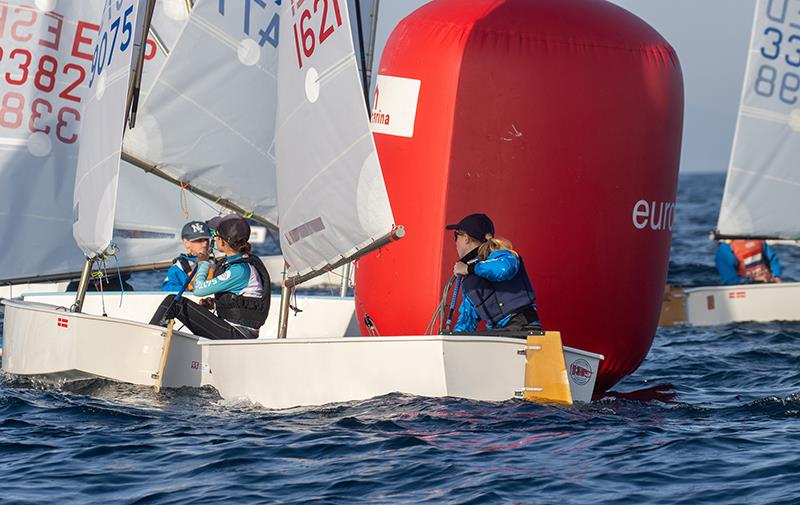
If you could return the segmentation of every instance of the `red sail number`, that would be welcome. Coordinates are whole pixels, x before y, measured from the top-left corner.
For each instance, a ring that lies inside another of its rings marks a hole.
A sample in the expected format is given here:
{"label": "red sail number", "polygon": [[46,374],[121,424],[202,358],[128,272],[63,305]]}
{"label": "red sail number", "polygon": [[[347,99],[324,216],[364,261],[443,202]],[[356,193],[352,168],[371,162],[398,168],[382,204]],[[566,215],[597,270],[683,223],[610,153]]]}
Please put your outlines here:
{"label": "red sail number", "polygon": [[[294,37],[299,68],[303,68],[303,55],[306,59],[312,56],[317,46],[317,38],[320,45],[333,33],[336,28],[342,26],[342,21],[341,12],[338,0],[314,0],[313,5],[313,13],[316,14],[319,9],[319,4],[322,3],[322,14],[319,28],[315,34],[314,27],[308,25],[312,17],[312,13],[308,8],[301,12],[299,22],[293,25]],[[331,20],[329,23],[329,3],[332,3],[335,16],[335,23]]]}

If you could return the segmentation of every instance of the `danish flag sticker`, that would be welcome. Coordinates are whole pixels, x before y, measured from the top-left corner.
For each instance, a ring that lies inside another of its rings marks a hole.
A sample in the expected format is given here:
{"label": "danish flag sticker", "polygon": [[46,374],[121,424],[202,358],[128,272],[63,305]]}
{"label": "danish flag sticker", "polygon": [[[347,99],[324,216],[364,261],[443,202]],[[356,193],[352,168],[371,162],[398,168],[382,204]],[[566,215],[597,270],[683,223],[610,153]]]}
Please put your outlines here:
{"label": "danish flag sticker", "polygon": [[62,317],[58,317],[57,322],[57,326],[63,328],[68,328],[69,324],[69,322],[68,318]]}

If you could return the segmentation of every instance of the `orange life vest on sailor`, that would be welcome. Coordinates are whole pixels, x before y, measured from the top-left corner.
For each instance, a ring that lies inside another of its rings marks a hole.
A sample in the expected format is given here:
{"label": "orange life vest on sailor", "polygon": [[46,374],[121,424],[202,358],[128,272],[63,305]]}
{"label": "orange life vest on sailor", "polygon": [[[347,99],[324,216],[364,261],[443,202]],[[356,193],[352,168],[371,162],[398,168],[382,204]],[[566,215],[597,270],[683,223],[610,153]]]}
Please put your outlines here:
{"label": "orange life vest on sailor", "polygon": [[730,245],[738,262],[737,273],[740,276],[746,276],[752,279],[768,279],[771,275],[770,270],[767,264],[763,248],[763,241],[759,240],[731,240]]}

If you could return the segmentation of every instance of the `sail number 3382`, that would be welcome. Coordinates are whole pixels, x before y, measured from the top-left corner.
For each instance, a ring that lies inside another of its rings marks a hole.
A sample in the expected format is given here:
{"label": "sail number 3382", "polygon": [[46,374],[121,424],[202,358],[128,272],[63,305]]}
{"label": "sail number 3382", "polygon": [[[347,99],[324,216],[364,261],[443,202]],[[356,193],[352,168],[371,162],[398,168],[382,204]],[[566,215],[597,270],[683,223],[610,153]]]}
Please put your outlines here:
{"label": "sail number 3382", "polygon": [[342,15],[338,0],[293,0],[291,6],[292,16],[295,21],[293,25],[294,40],[299,68],[303,68],[304,60],[312,57],[316,49],[324,43],[342,24]]}

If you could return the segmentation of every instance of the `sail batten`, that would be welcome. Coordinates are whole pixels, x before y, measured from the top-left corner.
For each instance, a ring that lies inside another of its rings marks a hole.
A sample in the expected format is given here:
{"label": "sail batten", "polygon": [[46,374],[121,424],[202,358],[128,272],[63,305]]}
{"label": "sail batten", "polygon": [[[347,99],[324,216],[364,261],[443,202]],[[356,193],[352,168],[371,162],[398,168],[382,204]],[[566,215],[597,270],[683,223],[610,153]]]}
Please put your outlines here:
{"label": "sail batten", "polygon": [[796,168],[800,153],[800,55],[795,50],[793,42],[800,39],[800,14],[784,9],[770,9],[771,1],[758,0],[756,4],[750,45],[736,129],[721,208],[715,235],[719,238],[759,238],[800,239],[800,222],[795,218],[800,212],[800,172]]}

